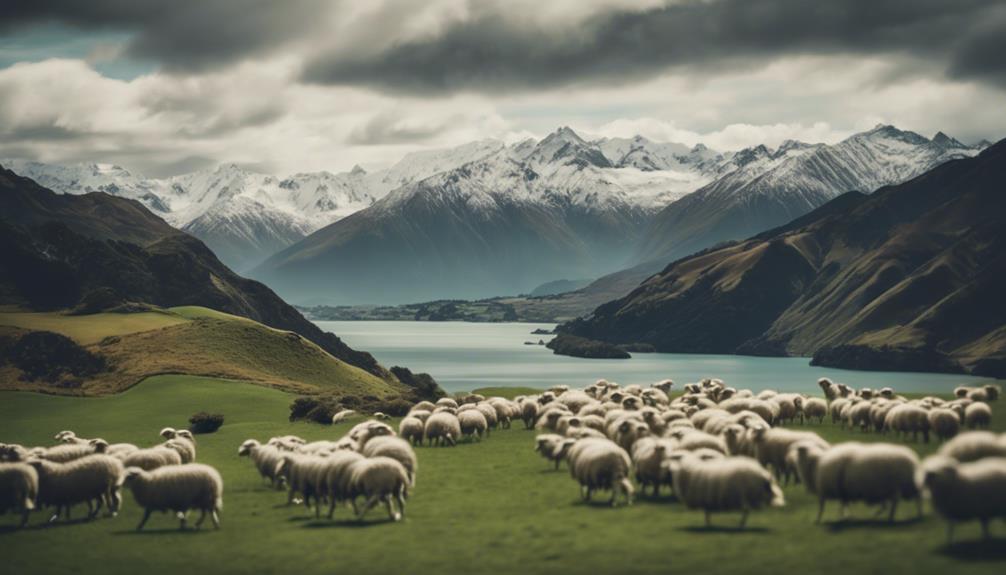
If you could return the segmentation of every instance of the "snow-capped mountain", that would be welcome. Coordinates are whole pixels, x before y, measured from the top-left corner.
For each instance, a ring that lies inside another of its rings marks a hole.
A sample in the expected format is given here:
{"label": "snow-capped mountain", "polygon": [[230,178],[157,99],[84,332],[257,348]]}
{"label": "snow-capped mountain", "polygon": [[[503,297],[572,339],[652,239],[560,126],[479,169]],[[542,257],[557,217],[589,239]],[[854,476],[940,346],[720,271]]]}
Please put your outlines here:
{"label": "snow-capped mountain", "polygon": [[878,125],[874,129],[854,135],[834,145],[811,145],[789,141],[773,151],[761,145],[734,153],[726,161],[735,167],[718,179],[665,208],[655,217],[636,254],[637,263],[652,262],[661,267],[672,260],[727,240],[742,239],[783,224],[810,211],[845,192],[854,190],[869,193],[881,187],[906,181],[923,173],[944,162],[977,154],[984,146],[967,146],[941,132],[931,140],[913,132],[899,130],[891,125]]}

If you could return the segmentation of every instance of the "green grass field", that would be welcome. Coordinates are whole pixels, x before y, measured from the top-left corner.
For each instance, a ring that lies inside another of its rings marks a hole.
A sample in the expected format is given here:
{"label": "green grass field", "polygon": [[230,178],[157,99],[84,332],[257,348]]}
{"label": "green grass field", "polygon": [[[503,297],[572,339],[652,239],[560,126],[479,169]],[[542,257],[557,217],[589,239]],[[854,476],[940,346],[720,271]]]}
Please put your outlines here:
{"label": "green grass field", "polygon": [[53,331],[67,336],[83,345],[94,344],[109,336],[118,336],[154,330],[188,322],[191,318],[165,311],[154,311],[135,313],[103,313],[76,316],[55,312],[0,311],[0,326],[8,326],[31,330]]}
{"label": "green grass field", "polygon": [[[994,542],[980,543],[977,523],[957,528],[958,545],[944,547],[944,522],[928,511],[923,521],[914,521],[914,505],[902,505],[895,526],[874,521],[871,509],[854,505],[851,520],[834,524],[838,506],[829,507],[824,525],[813,525],[816,503],[798,486],[786,487],[787,507],[753,514],[747,532],[732,531],[738,515],[716,515],[714,530],[703,529],[703,516],[667,499],[656,501],[640,498],[628,509],[580,502],[577,485],[564,469],[556,472],[532,452],[534,434],[518,424],[479,443],[441,449],[420,448],[417,482],[403,524],[390,524],[378,509],[361,524],[345,509],[337,510],[337,521],[317,521],[302,507],[284,507],[285,495],[266,488],[247,459],[236,457],[237,446],[245,439],[292,433],[312,439],[337,437],[352,424],[333,427],[286,422],[291,395],[259,386],[187,376],[155,377],[119,395],[97,398],[68,398],[18,392],[0,392],[0,441],[49,445],[55,432],[69,427],[82,436],[153,445],[162,426],[184,426],[189,414],[203,409],[225,413],[227,423],[215,434],[199,437],[199,460],[219,468],[226,482],[221,531],[178,532],[176,519],[166,514],[153,517],[143,533],[134,532],[140,513],[127,491],[122,514],[118,518],[43,526],[44,514],[35,513],[27,529],[14,531],[15,516],[0,516],[0,549],[4,573],[20,575],[66,573],[175,573],[193,571],[212,573],[534,573],[835,573],[1001,573],[1006,562],[1006,524],[994,523]],[[832,441],[859,437],[826,424],[819,431]],[[998,418],[996,428],[1002,431],[1006,418]]]}

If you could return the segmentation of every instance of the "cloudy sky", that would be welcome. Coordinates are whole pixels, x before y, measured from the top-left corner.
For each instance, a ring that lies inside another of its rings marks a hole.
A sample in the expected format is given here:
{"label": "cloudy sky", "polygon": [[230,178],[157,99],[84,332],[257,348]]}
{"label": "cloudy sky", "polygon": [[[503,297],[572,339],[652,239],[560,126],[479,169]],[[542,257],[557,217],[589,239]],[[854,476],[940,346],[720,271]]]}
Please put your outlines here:
{"label": "cloudy sky", "polygon": [[727,150],[760,143],[775,145],[787,138],[832,142],[883,121],[930,136],[941,129],[965,141],[1006,138],[1006,2],[997,0],[229,0],[4,0],[0,23],[0,156],[55,162],[94,161],[117,163],[152,176],[169,175],[233,161],[279,174],[383,166],[414,150],[454,145],[482,138],[518,139],[543,136],[562,124],[595,136],[642,136]]}

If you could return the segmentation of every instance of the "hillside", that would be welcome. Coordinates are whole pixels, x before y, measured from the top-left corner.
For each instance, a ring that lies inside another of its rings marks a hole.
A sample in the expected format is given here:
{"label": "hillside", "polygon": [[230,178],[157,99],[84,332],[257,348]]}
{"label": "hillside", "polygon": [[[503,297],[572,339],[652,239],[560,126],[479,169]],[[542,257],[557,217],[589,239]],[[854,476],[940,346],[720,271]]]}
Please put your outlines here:
{"label": "hillside", "polygon": [[869,196],[848,193],[787,225],[745,240],[678,260],[622,298],[599,307],[592,316],[563,325],[562,332],[614,343],[650,343],[660,351],[676,352],[814,355],[819,363],[833,366],[878,369],[965,369],[978,374],[1003,376],[1006,353],[1006,230],[1006,140],[971,158],[948,162],[904,184],[884,188]]}
{"label": "hillside", "polygon": [[0,304],[13,304],[40,311],[70,308],[97,297],[110,305],[121,301],[142,302],[160,306],[198,305],[249,318],[277,329],[297,332],[334,356],[381,377],[390,377],[369,353],[353,350],[333,334],[323,332],[261,283],[238,276],[218,260],[201,241],[175,229],[135,201],[98,192],[81,195],[59,195],[9,171],[0,169],[0,243],[6,248],[0,252]]}
{"label": "hillside", "polygon": [[[138,313],[106,313],[69,317],[58,312],[36,313],[6,311],[0,314],[0,337],[8,350],[27,334],[45,330],[68,336],[88,352],[103,359],[107,366],[97,373],[77,378],[67,374],[52,380],[26,377],[10,353],[0,355],[0,389],[92,396],[120,392],[151,376],[163,374],[181,374],[239,380],[297,393],[333,392],[343,395],[389,397],[408,393],[410,389],[396,381],[383,379],[335,358],[313,343],[295,333],[273,329],[251,320],[199,307],[184,307]],[[61,358],[53,356],[50,360],[57,368]]]}

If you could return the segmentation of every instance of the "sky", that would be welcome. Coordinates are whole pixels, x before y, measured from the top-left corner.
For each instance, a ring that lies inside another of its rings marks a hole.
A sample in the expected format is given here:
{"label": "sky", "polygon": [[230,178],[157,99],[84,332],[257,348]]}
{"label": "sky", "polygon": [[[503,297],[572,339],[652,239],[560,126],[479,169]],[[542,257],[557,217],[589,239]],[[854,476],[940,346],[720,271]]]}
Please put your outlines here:
{"label": "sky", "polygon": [[931,136],[941,130],[965,142],[1002,139],[1006,129],[1006,2],[991,0],[193,0],[5,0],[0,20],[0,156],[57,163],[90,162],[115,163],[151,177],[163,177],[232,162],[280,175],[319,170],[346,171],[358,164],[370,170],[389,165],[406,153],[490,138],[511,142],[545,135],[564,124],[589,137],[645,137],[726,151],[759,144],[775,146],[787,139],[831,143],[883,122]]}

